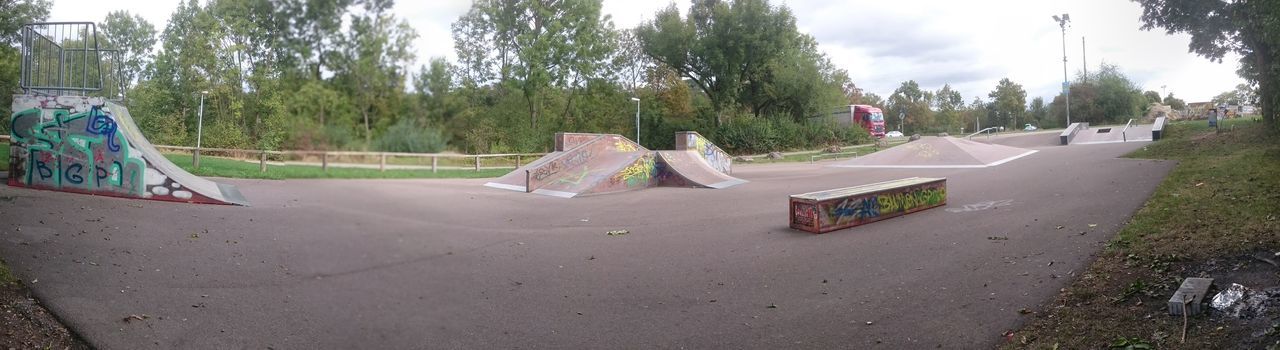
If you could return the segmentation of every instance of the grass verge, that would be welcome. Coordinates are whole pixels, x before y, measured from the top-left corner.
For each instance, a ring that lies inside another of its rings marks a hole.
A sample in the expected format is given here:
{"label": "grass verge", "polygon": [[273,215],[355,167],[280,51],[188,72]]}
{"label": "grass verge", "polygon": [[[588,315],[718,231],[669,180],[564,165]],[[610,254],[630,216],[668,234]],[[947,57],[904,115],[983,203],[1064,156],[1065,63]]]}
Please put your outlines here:
{"label": "grass verge", "polygon": [[310,179],[315,178],[374,179],[435,178],[488,178],[502,176],[513,169],[481,169],[480,171],[455,169],[442,169],[434,173],[430,170],[410,170],[396,169],[383,172],[376,169],[346,168],[330,167],[327,172],[316,166],[294,165],[268,165],[268,172],[261,172],[259,164],[217,157],[201,156],[201,169],[194,169],[191,155],[167,154],[167,158],[180,167],[196,175],[233,178],[272,179]]}
{"label": "grass verge", "polygon": [[1179,162],[1148,201],[1108,245],[1107,249],[1049,305],[1045,305],[1023,329],[1009,335],[1005,348],[1066,349],[1134,348],[1203,349],[1280,347],[1280,328],[1274,322],[1280,311],[1243,319],[1212,311],[1188,319],[1185,342],[1182,338],[1183,318],[1168,315],[1166,302],[1185,277],[1214,277],[1217,287],[1238,283],[1260,290],[1280,286],[1280,269],[1254,257],[1260,253],[1271,257],[1280,247],[1280,137],[1268,133],[1264,125],[1250,120],[1226,121],[1221,133],[1207,127],[1203,121],[1170,124],[1163,139],[1135,152],[1128,157],[1175,160]]}
{"label": "grass verge", "polygon": [[10,150],[10,145],[7,143],[0,143],[0,171],[7,171],[8,167],[9,158]]}

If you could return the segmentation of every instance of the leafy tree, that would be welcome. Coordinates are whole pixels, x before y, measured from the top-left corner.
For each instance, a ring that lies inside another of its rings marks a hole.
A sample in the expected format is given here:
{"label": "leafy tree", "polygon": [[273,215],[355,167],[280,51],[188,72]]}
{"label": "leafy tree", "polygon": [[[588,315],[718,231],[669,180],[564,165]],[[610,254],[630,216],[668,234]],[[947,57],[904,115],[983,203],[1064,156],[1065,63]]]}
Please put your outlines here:
{"label": "leafy tree", "polygon": [[914,80],[907,80],[900,85],[888,99],[885,116],[888,121],[900,118],[905,118],[900,121],[904,133],[914,133],[931,131],[938,129],[933,120],[933,112],[931,108],[933,93],[922,90]]}
{"label": "leafy tree", "polygon": [[101,26],[103,35],[108,46],[119,51],[119,71],[126,91],[133,86],[145,67],[151,62],[153,48],[157,40],[155,27],[140,16],[131,14],[126,11],[113,11],[108,14]]}
{"label": "leafy tree", "polygon": [[1163,104],[1169,106],[1174,110],[1185,110],[1187,107],[1185,101],[1178,98],[1174,97],[1173,93],[1169,93],[1163,100]]}
{"label": "leafy tree", "polygon": [[0,132],[6,131],[9,127],[8,119],[12,113],[11,108],[13,94],[20,93],[21,57],[17,46],[20,42],[20,30],[22,25],[26,23],[43,21],[47,19],[52,2],[48,0],[6,0],[0,2],[0,27]]}
{"label": "leafy tree", "polygon": [[539,1],[514,1],[482,0],[474,2],[469,12],[452,25],[454,39],[464,84],[481,85],[495,81],[513,86],[522,92],[526,100],[530,127],[536,128],[552,87],[579,87],[581,83],[599,76],[616,44],[615,35],[610,17],[600,15],[601,4],[599,0],[543,2]]}
{"label": "leafy tree", "polygon": [[1280,133],[1280,125],[1277,121],[1277,111],[1280,107],[1280,65],[1275,61],[1280,55],[1280,14],[1280,1],[1213,1],[1191,0],[1133,0],[1143,7],[1142,21],[1144,29],[1164,28],[1168,34],[1187,33],[1191,35],[1190,50],[1211,60],[1220,61],[1229,51],[1241,55],[1241,68],[1238,73],[1248,81],[1256,84],[1264,121],[1274,130]]}
{"label": "leafy tree", "polygon": [[[773,74],[790,64],[806,65],[813,63],[812,39],[801,35],[795,25],[795,18],[786,6],[774,7],[766,0],[739,0],[735,1],[695,1],[683,19],[674,4],[658,12],[654,20],[643,24],[636,30],[646,52],[657,61],[670,67],[691,81],[711,99],[718,126],[723,120],[723,113],[739,104],[747,105],[758,117],[782,89],[774,86]],[[791,66],[800,69],[814,68]],[[782,84],[797,82],[793,80]]]}
{"label": "leafy tree", "polygon": [[955,130],[959,129],[964,125],[963,121],[962,110],[965,106],[964,101],[960,93],[952,88],[949,84],[944,84],[944,86],[935,93],[934,101],[934,107],[937,112],[935,120],[944,130]]}
{"label": "leafy tree", "polygon": [[995,89],[987,95],[993,104],[992,109],[995,118],[991,120],[992,126],[1008,126],[1014,129],[1019,128],[1018,118],[1025,112],[1026,104],[1026,93],[1022,86],[1012,81],[1008,78],[1004,78],[998,82]]}
{"label": "leafy tree", "polygon": [[1049,115],[1049,111],[1044,101],[1043,97],[1037,97],[1033,98],[1028,108],[1027,113],[1028,117],[1032,120],[1034,125],[1042,127],[1046,125],[1053,125],[1053,122],[1048,120]]}
{"label": "leafy tree", "polygon": [[1146,99],[1148,103],[1160,103],[1162,100],[1158,92],[1154,91],[1146,91],[1142,94]]}

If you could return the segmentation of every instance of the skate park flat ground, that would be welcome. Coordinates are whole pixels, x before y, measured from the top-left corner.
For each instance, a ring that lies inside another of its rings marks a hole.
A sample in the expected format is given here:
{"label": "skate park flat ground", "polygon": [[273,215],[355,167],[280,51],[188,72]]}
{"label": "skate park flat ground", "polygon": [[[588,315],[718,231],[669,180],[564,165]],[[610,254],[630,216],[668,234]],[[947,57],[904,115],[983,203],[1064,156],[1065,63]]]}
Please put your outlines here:
{"label": "skate park flat ground", "polygon": [[[484,180],[221,180],[238,186],[253,207],[201,205],[109,198],[0,186],[0,254],[48,308],[93,345],[101,349],[184,348],[941,348],[991,347],[1004,341],[1000,334],[1030,318],[1019,309],[1040,310],[1075,276],[1145,201],[1174,164],[1170,162],[1116,158],[1148,143],[1135,142],[1043,148],[1036,153],[996,167],[969,169],[846,169],[825,167],[828,162],[736,166],[733,175],[751,182],[723,190],[667,188],[567,199],[486,188]],[[787,195],[913,176],[948,177],[947,206],[819,236],[787,228]],[[628,234],[608,237],[606,231],[626,229]]]}

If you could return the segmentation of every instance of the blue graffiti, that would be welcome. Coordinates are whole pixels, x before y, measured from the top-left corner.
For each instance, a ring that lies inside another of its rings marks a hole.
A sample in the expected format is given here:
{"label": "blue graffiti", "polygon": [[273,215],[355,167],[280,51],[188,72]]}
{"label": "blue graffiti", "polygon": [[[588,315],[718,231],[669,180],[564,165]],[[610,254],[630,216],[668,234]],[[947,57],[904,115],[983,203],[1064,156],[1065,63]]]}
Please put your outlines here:
{"label": "blue graffiti", "polygon": [[89,113],[90,120],[86,125],[85,133],[93,134],[106,136],[106,143],[110,152],[119,152],[121,147],[116,141],[115,135],[118,129],[118,126],[112,117],[102,111],[100,107],[94,106]]}

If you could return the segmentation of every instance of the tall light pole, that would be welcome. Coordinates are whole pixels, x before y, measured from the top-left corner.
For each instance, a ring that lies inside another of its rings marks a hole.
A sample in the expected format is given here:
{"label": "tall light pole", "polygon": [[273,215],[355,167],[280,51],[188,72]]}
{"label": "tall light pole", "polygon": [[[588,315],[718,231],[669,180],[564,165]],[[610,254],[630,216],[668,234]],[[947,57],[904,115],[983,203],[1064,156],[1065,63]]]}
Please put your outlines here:
{"label": "tall light pole", "polygon": [[640,99],[635,97],[631,97],[630,100],[636,102],[636,113],[635,117],[636,129],[636,143],[639,144],[640,142]]}
{"label": "tall light pole", "polygon": [[1069,128],[1070,124],[1070,99],[1069,82],[1067,72],[1067,62],[1065,36],[1065,29],[1070,20],[1069,15],[1065,13],[1060,16],[1054,14],[1053,19],[1058,22],[1062,30],[1063,50],[1063,69],[1064,73],[1063,90],[1065,95],[1066,107],[1066,123]]}
{"label": "tall light pole", "polygon": [[200,92],[201,96],[198,114],[198,118],[197,141],[196,149],[193,154],[194,155],[193,164],[196,169],[199,169],[199,157],[201,148],[202,136],[203,112],[204,99],[208,92],[209,91],[205,90]]}

